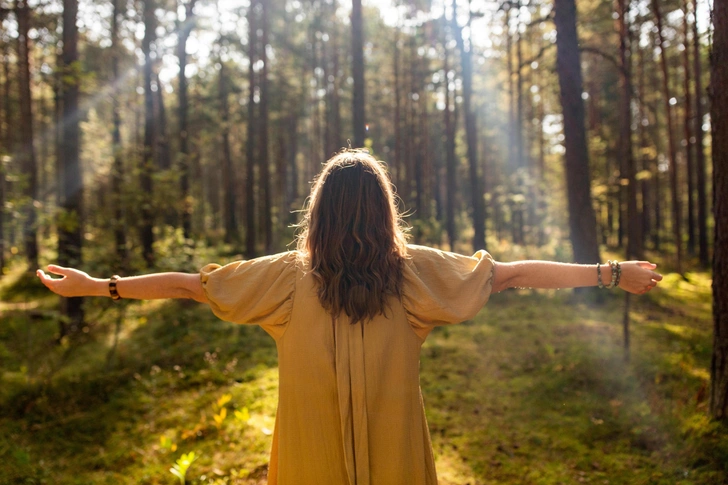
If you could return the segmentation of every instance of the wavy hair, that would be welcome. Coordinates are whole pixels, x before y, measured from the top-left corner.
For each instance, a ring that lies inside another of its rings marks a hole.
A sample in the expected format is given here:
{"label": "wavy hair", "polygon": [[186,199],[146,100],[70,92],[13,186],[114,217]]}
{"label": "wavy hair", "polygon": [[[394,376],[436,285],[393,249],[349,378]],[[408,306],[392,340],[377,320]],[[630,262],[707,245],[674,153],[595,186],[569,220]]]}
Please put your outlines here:
{"label": "wavy hair", "polygon": [[404,261],[407,256],[406,239],[401,217],[397,209],[394,190],[383,164],[363,150],[345,149],[327,161],[314,183],[301,226],[303,230],[297,242],[299,252],[308,256],[312,273],[318,285],[318,297],[323,307],[334,316],[344,311],[349,317],[352,324],[370,320],[386,311],[389,296],[401,297]]}

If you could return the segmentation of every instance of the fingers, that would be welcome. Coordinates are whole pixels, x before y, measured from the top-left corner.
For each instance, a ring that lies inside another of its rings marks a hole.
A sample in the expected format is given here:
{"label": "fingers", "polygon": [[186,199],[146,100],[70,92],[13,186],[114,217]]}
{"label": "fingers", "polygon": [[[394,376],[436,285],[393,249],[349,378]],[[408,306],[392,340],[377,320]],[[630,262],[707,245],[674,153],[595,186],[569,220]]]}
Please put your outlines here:
{"label": "fingers", "polygon": [[36,274],[39,278],[42,284],[53,291],[55,291],[55,286],[56,282],[61,281],[60,279],[54,279],[41,270],[39,268],[36,272]]}
{"label": "fingers", "polygon": [[47,269],[50,273],[58,275],[67,276],[71,273],[71,269],[52,264],[51,264],[47,266]]}
{"label": "fingers", "polygon": [[654,269],[658,266],[656,264],[648,262],[649,261],[637,261],[637,265],[643,268],[648,269]]}

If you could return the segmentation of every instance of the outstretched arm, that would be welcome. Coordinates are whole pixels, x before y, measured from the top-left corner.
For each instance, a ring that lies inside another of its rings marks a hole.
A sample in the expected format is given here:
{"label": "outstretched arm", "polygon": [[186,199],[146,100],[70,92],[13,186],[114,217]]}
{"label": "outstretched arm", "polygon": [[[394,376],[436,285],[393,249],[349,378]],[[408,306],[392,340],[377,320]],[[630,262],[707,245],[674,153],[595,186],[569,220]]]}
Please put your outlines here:
{"label": "outstretched arm", "polygon": [[[496,263],[494,277],[493,292],[498,292],[508,288],[535,288],[552,289],[597,286],[597,272],[595,264],[575,264],[544,261],[519,261],[508,263]],[[621,277],[619,287],[631,293],[642,294],[654,287],[663,277],[654,271],[657,265],[644,261],[628,261],[620,263],[621,269]],[[609,283],[611,276],[610,265],[605,264],[601,266],[602,282]]]}
{"label": "outstretched arm", "polygon": [[[205,303],[208,301],[201,284],[199,273],[181,273],[169,272],[121,278],[117,283],[117,291],[123,299],[158,299],[183,298]],[[62,278],[53,278],[41,270],[37,270],[37,274],[43,284],[55,293],[65,297],[98,296],[110,297],[109,288],[109,279],[102,279],[90,277],[87,273],[71,268],[66,268],[55,265],[49,265],[47,269],[49,273],[62,276]]]}

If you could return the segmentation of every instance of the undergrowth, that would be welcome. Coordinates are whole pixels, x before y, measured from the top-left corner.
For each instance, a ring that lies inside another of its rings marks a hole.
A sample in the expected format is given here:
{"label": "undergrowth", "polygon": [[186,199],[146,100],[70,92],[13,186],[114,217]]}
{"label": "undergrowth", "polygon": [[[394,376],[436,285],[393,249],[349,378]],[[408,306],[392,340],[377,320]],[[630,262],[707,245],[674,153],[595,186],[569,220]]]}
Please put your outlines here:
{"label": "undergrowth", "polygon": [[[659,289],[643,297],[632,297],[631,344],[627,360],[622,340],[623,292],[603,292],[601,300],[575,299],[570,291],[516,291],[495,295],[474,321],[436,329],[422,348],[421,381],[441,484],[722,484],[728,480],[728,432],[707,418],[707,390],[711,349],[710,281],[705,273],[688,273],[685,278],[669,274]],[[220,323],[204,305],[180,301],[112,304],[106,300],[88,300],[87,325],[77,337],[58,340],[58,300],[14,268],[0,284],[0,484],[175,484],[181,479],[169,470],[183,466],[186,484],[264,484],[276,410],[277,364],[274,342],[260,328]]]}

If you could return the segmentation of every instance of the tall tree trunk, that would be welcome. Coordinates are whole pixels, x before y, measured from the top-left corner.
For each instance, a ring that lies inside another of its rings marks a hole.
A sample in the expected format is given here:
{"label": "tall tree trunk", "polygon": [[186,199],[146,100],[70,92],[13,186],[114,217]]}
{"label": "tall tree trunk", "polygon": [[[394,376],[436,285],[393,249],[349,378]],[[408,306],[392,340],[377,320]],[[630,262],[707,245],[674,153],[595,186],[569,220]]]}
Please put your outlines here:
{"label": "tall tree trunk", "polygon": [[507,170],[510,174],[517,166],[515,152],[515,120],[516,114],[515,91],[515,85],[513,81],[514,68],[513,65],[513,40],[510,31],[511,3],[507,2],[504,6],[505,10],[504,23],[504,29],[506,37],[506,49],[508,88],[509,97],[508,98],[508,104],[509,108],[508,113],[508,147]]}
{"label": "tall tree trunk", "polygon": [[665,50],[662,16],[658,0],[652,0],[653,9],[657,26],[657,33],[661,59],[663,100],[666,114],[666,122],[668,142],[668,147],[671,193],[672,219],[672,225],[676,259],[676,268],[677,272],[682,274],[682,248],[681,207],[679,189],[676,150],[673,129],[672,105],[670,104],[671,94],[669,83],[667,57]]}
{"label": "tall tree trunk", "polygon": [[256,50],[257,27],[255,10],[256,6],[255,0],[251,0],[247,15],[248,19],[248,53],[249,61],[248,76],[249,86],[247,114],[246,168],[246,258],[254,258],[256,254],[256,210],[254,190],[255,186],[255,144],[257,120],[255,114],[255,97],[256,79],[254,65],[257,59]]}
{"label": "tall tree trunk", "polygon": [[269,22],[268,15],[269,1],[262,1],[260,56],[263,62],[260,74],[260,99],[258,128],[259,126],[259,141],[258,158],[260,165],[260,179],[262,200],[261,206],[262,212],[261,216],[265,243],[265,250],[267,254],[271,252],[273,247],[272,212],[272,202],[269,157],[269,88],[268,75],[269,63],[267,55],[267,47],[269,36]]}
{"label": "tall tree trunk", "polygon": [[714,418],[723,421],[728,420],[728,0],[715,0],[713,10],[714,31],[711,58],[711,81],[710,85],[712,138],[713,174],[715,206],[714,210],[715,228],[713,267],[713,296],[714,340],[711,367],[711,391],[710,410]]}
{"label": "tall tree trunk", "polygon": [[[8,48],[8,44],[3,41],[2,50],[2,59],[4,71],[2,102],[2,107],[0,107],[0,115],[2,115],[2,120],[0,123],[0,146],[5,154],[12,153],[10,121],[11,117],[10,112],[10,86],[11,82],[9,73],[10,63]],[[0,159],[0,280],[4,274],[5,260],[5,205],[6,178],[4,162]],[[2,21],[2,15],[0,15],[0,21]]]}
{"label": "tall tree trunk", "polygon": [[26,0],[16,0],[15,8],[18,25],[18,78],[20,113],[20,130],[21,142],[19,146],[18,161],[25,180],[26,187],[25,194],[28,200],[25,210],[25,218],[23,230],[23,242],[29,271],[34,271],[38,266],[37,221],[36,201],[37,197],[37,165],[34,144],[32,102],[30,71],[30,42],[29,37],[31,10]]}
{"label": "tall tree trunk", "polygon": [[362,5],[361,0],[352,0],[351,26],[352,38],[352,64],[353,86],[353,121],[354,143],[355,147],[363,147],[365,142],[366,133],[365,126],[365,91],[364,70]]}
{"label": "tall tree trunk", "polygon": [[523,119],[523,69],[522,38],[520,30],[521,25],[520,0],[518,0],[516,7],[516,24],[517,28],[516,47],[516,108],[515,133],[516,146],[517,166],[520,169],[526,166],[524,158]]}
{"label": "tall tree trunk", "polygon": [[481,185],[482,178],[478,173],[478,159],[476,118],[472,108],[472,44],[466,48],[462,34],[462,30],[457,21],[457,7],[456,0],[452,0],[453,14],[452,22],[454,30],[455,39],[461,54],[461,63],[463,87],[463,103],[467,148],[467,155],[469,163],[469,176],[471,180],[472,214],[474,232],[473,241],[473,249],[477,251],[486,247],[485,238],[485,211],[483,193]]}
{"label": "tall tree trunk", "polygon": [[219,85],[218,89],[221,121],[221,140],[223,152],[222,162],[223,166],[224,202],[223,207],[224,229],[224,241],[229,244],[237,242],[238,238],[236,214],[236,181],[235,172],[233,168],[230,144],[230,129],[227,80],[226,73],[226,67],[224,61],[220,60]]}
{"label": "tall tree trunk", "polygon": [[157,131],[155,135],[156,148],[155,153],[157,161],[157,167],[161,170],[167,170],[171,168],[171,157],[167,130],[166,107],[165,109],[163,88],[158,71],[154,75],[154,83],[157,87],[154,99],[156,120],[155,121],[155,127]]}
{"label": "tall tree trunk", "polygon": [[450,70],[449,63],[449,49],[446,42],[443,43],[444,53],[444,81],[445,107],[444,111],[446,164],[446,228],[448,236],[448,240],[451,251],[455,251],[455,244],[457,237],[455,223],[455,202],[456,180],[455,151],[455,125],[451,111],[450,81],[448,75]]}
{"label": "tall tree trunk", "polygon": [[692,100],[691,79],[690,50],[690,40],[689,42],[690,31],[688,19],[689,7],[689,0],[684,0],[683,11],[683,53],[684,91],[685,95],[684,102],[684,130],[686,161],[687,183],[687,225],[688,239],[687,248],[688,252],[691,256],[695,255],[696,237],[695,204],[695,167],[693,153],[695,143],[692,132],[693,118],[691,98]]}
{"label": "tall tree trunk", "polygon": [[400,60],[400,47],[399,43],[400,33],[399,24],[395,27],[393,47],[394,51],[393,56],[394,90],[394,103],[395,107],[393,120],[395,144],[394,145],[394,157],[390,171],[393,182],[398,188],[401,183],[401,177],[400,173],[402,164],[401,113]]}
{"label": "tall tree trunk", "polygon": [[627,259],[642,259],[643,255],[640,214],[638,210],[637,199],[638,186],[636,179],[636,165],[633,153],[632,132],[632,118],[631,109],[633,93],[632,76],[632,46],[630,40],[630,29],[628,22],[630,7],[630,0],[617,0],[620,43],[621,88],[620,125],[620,157],[624,162],[625,173],[621,176],[627,180],[627,191],[626,195],[627,203]]}
{"label": "tall tree trunk", "polygon": [[13,108],[13,104],[11,100],[12,84],[12,79],[10,69],[11,65],[9,43],[3,43],[3,48],[2,52],[3,58],[3,70],[4,76],[3,95],[3,108],[4,124],[5,128],[3,133],[2,142],[2,146],[5,147],[6,153],[13,153],[14,149],[14,130],[10,129],[11,122],[14,113]]}
{"label": "tall tree trunk", "polygon": [[555,0],[554,7],[557,36],[557,70],[560,88],[560,98],[563,110],[563,118],[565,142],[565,165],[570,233],[575,263],[597,263],[600,259],[597,241],[596,220],[592,204],[590,185],[591,181],[588,152],[586,140],[584,106],[582,98],[583,86],[576,23],[577,10],[574,0]]}
{"label": "tall tree trunk", "polygon": [[188,85],[185,73],[187,64],[186,44],[195,23],[194,10],[196,0],[189,0],[185,6],[185,19],[181,22],[178,33],[177,57],[179,61],[178,90],[179,149],[180,184],[182,204],[182,212],[181,216],[184,239],[189,241],[192,231],[192,216],[193,204],[191,203],[189,186],[190,166],[188,115]]}
{"label": "tall tree trunk", "polygon": [[142,49],[144,56],[143,74],[145,117],[143,151],[140,170],[140,184],[142,192],[142,198],[140,232],[143,256],[147,267],[151,267],[154,263],[153,245],[154,241],[153,227],[154,223],[153,196],[154,153],[155,139],[154,94],[152,90],[153,64],[151,49],[155,36],[156,23],[155,14],[155,0],[144,0],[143,13],[145,32],[142,42]]}
{"label": "tall tree trunk", "polygon": [[[707,267],[709,263],[708,246],[707,210],[706,181],[706,168],[704,148],[703,115],[703,102],[704,97],[702,81],[702,69],[700,41],[696,20],[693,21],[693,43],[694,53],[693,57],[695,81],[695,135],[696,157],[697,210],[698,248],[700,266]],[[697,19],[697,0],[692,1],[694,18]]]}
{"label": "tall tree trunk", "polygon": [[[58,222],[58,261],[61,266],[79,267],[82,261],[81,253],[83,228],[83,185],[80,161],[80,117],[78,105],[80,78],[77,70],[78,56],[77,44],[78,38],[77,18],[78,0],[64,0],[63,5],[62,95],[61,145],[59,165],[62,184],[59,188],[60,205],[63,216]],[[62,300],[63,310],[70,323],[70,328],[61,322],[60,338],[68,333],[73,334],[79,330],[84,318],[81,298],[70,298]]]}
{"label": "tall tree trunk", "polygon": [[[122,155],[121,124],[119,92],[114,90],[112,94],[112,146],[113,162],[111,174],[113,217],[113,225],[115,244],[115,251],[117,267],[124,270],[127,260],[126,235],[122,206],[123,200],[122,191],[124,167]],[[119,36],[119,21],[122,14],[121,0],[113,0],[113,9],[111,22],[112,80],[112,85],[116,86],[120,83],[119,76],[120,47]]]}
{"label": "tall tree trunk", "polygon": [[[639,72],[638,79],[638,89],[640,97],[639,107],[638,122],[641,170],[644,171],[650,171],[649,158],[646,150],[648,146],[646,125],[647,117],[646,108],[644,104],[645,88],[645,81],[644,50],[637,46]],[[649,179],[644,178],[640,181],[642,201],[641,213],[642,215],[641,224],[641,247],[644,249],[647,237],[652,232],[652,222],[650,216],[652,208]]]}

